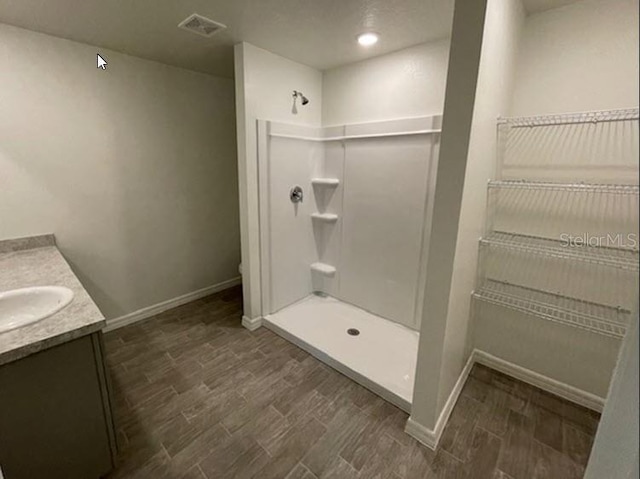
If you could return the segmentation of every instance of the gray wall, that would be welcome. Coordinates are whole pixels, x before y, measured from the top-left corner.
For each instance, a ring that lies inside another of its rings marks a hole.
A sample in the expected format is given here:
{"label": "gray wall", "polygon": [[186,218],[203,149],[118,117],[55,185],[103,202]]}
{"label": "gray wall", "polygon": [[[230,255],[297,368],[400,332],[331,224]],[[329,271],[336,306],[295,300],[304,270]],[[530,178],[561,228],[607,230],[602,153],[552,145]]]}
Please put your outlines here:
{"label": "gray wall", "polygon": [[234,99],[234,81],[172,67],[100,49],[108,64],[106,72],[96,69],[97,48],[0,24],[0,239],[54,232],[61,250],[108,319],[118,317],[156,303],[237,277],[240,258]]}

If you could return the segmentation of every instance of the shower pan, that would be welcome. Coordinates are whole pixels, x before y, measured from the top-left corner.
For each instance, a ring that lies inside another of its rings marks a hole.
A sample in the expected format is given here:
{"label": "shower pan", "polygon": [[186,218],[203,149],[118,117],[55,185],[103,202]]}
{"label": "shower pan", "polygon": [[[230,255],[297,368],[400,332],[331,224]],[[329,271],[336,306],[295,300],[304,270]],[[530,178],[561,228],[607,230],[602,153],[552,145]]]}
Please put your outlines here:
{"label": "shower pan", "polygon": [[422,303],[422,292],[426,273],[424,256],[428,239],[429,205],[439,142],[441,117],[434,116],[373,123],[316,128],[258,120],[258,161],[262,308],[264,325],[408,412],[412,400]]}

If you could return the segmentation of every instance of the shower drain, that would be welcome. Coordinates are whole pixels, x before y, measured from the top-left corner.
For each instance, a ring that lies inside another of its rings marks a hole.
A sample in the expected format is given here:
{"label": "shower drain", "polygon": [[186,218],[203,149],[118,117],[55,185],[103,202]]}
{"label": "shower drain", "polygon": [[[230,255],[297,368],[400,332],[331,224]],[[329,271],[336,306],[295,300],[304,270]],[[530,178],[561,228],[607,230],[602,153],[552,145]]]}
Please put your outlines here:
{"label": "shower drain", "polygon": [[349,328],[347,331],[348,334],[352,336],[357,336],[361,333],[360,332],[358,329],[354,328]]}

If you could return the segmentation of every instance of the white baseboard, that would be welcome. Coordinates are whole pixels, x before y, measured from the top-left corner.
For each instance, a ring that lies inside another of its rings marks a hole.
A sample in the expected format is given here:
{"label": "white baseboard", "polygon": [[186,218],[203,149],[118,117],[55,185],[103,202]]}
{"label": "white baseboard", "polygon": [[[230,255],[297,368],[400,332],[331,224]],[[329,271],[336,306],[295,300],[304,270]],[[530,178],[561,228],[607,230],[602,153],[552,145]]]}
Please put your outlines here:
{"label": "white baseboard", "polygon": [[420,424],[410,417],[407,421],[405,428],[405,432],[432,450],[436,449],[449,418],[472,368],[475,363],[481,364],[550,393],[554,394],[567,400],[598,412],[602,412],[605,403],[605,399],[517,365],[480,350],[475,349],[470,356],[457,381],[437,421],[434,429],[430,429]]}
{"label": "white baseboard", "polygon": [[405,428],[405,433],[406,433],[424,445],[433,450],[435,450],[437,446],[437,443],[434,429],[429,429],[412,419],[412,417],[409,417],[406,423]]}
{"label": "white baseboard", "polygon": [[242,316],[242,326],[243,326],[250,331],[254,331],[261,327],[262,325],[263,318],[261,317],[257,317],[252,319],[246,316]]}
{"label": "white baseboard", "polygon": [[434,429],[429,429],[416,422],[410,417],[406,423],[405,432],[423,444],[432,449],[435,450],[439,442],[445,427],[467,379],[474,363],[474,357],[471,355],[460,374],[439,416]]}
{"label": "white baseboard", "polygon": [[147,307],[119,317],[107,320],[107,324],[103,331],[108,332],[134,323],[148,318],[168,310],[185,304],[207,296],[212,294],[241,284],[241,277],[237,277],[226,281],[197,290]]}
{"label": "white baseboard", "polygon": [[475,349],[472,354],[475,363],[479,363],[539,388],[543,390],[590,409],[598,412],[602,412],[606,400],[603,398],[540,374],[497,357],[485,352]]}
{"label": "white baseboard", "polygon": [[470,373],[474,363],[473,355],[471,355],[462,370],[450,394],[436,423],[435,432],[436,446],[439,442],[445,427]]}

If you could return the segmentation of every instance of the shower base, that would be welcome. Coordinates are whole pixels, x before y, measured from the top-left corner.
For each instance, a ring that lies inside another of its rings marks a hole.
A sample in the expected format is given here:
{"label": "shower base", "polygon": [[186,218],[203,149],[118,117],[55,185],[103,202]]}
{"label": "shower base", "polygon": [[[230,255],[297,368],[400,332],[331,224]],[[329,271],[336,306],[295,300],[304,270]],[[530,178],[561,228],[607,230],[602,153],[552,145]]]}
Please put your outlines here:
{"label": "shower base", "polygon": [[310,353],[317,358],[405,411],[410,413],[415,373],[419,333],[331,297],[311,295],[304,299],[266,317],[263,323],[266,327]]}

